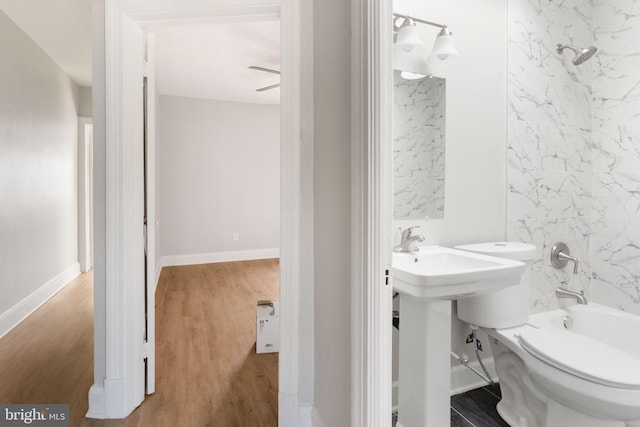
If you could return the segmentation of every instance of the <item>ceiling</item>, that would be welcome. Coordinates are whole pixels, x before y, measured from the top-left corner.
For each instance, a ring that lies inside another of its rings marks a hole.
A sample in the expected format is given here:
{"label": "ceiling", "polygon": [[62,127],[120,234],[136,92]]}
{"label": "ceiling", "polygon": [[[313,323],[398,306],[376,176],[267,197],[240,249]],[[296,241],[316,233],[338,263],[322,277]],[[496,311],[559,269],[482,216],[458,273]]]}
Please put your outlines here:
{"label": "ceiling", "polygon": [[33,40],[80,86],[91,86],[91,54],[92,46],[91,23],[91,0],[0,0],[0,9]]}
{"label": "ceiling", "polygon": [[253,65],[272,69],[280,70],[280,24],[278,19],[247,22],[219,22],[206,25],[168,26],[153,29],[156,36],[156,71],[158,90],[161,94],[251,103],[278,104],[280,99],[280,88],[257,93],[255,89],[280,83],[279,75],[247,68]]}
{"label": "ceiling", "polygon": [[[156,35],[156,73],[159,94],[253,103],[278,104],[280,100],[280,88],[262,92],[255,92],[259,88],[279,83],[279,75],[248,69],[252,65],[280,70],[280,24],[277,18],[259,20],[226,22],[218,20],[210,24],[154,27],[153,31]],[[0,9],[26,33],[80,86],[91,86],[91,0],[0,0]]]}

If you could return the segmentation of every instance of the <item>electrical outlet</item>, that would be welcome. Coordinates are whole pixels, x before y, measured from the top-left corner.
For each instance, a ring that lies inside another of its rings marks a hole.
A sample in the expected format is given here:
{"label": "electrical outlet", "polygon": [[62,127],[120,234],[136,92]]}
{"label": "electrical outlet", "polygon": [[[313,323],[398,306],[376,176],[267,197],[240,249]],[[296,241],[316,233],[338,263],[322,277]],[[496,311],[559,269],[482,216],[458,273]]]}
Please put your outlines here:
{"label": "electrical outlet", "polygon": [[233,233],[232,239],[234,240],[232,241],[238,241],[239,239],[239,234],[237,233]]}

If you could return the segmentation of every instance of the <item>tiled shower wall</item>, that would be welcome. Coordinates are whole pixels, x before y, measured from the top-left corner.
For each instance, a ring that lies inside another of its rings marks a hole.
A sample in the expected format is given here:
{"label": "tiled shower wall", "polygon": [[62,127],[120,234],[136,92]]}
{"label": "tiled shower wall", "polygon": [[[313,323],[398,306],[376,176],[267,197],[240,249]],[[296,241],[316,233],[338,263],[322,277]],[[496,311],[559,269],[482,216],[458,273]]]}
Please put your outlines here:
{"label": "tiled shower wall", "polygon": [[[633,0],[544,2],[510,1],[509,34],[509,104],[507,227],[507,239],[534,243],[539,248],[532,274],[532,311],[537,312],[559,306],[553,290],[560,285],[577,290],[585,290],[590,299],[640,314],[640,197],[640,71],[640,49],[636,42],[640,37],[640,9]],[[564,241],[580,261],[579,275],[571,275],[571,266],[556,271],[549,262],[551,246],[558,241]],[[571,64],[573,53],[567,50],[560,56],[554,49],[559,42],[585,47],[595,44],[600,48],[596,56],[578,67]]]}
{"label": "tiled shower wall", "polygon": [[640,43],[640,4],[634,0],[595,0],[594,5],[594,15],[595,43],[599,49],[594,66],[593,95],[593,148],[592,152],[593,184],[592,221],[593,273],[592,285],[594,301],[640,314],[640,203]]}
{"label": "tiled shower wall", "polygon": [[[590,253],[591,193],[591,77],[593,64],[588,62],[579,67],[572,66],[570,51],[560,55],[555,50],[558,43],[590,45],[594,42],[591,20],[593,6],[590,1],[574,0],[559,2],[513,0],[509,5],[508,99],[509,104],[508,133],[508,150],[507,239],[533,243],[538,249],[532,272],[531,303],[532,311],[536,312],[558,307],[554,291],[560,285],[578,290],[584,289],[589,293],[591,272]],[[564,241],[580,262],[579,274],[572,275],[569,267],[563,270],[555,270],[550,263],[550,248],[558,241]]]}

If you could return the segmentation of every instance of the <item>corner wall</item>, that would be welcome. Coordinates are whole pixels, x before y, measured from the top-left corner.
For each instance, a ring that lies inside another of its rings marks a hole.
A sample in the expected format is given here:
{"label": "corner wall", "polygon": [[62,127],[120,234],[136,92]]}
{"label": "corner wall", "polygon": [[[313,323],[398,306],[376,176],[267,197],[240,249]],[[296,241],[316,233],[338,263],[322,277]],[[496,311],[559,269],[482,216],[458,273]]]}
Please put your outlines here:
{"label": "corner wall", "polygon": [[0,10],[0,53],[4,66],[0,68],[0,160],[0,297],[0,336],[31,312],[79,273],[77,243],[77,131],[79,100],[79,89],[49,56]]}

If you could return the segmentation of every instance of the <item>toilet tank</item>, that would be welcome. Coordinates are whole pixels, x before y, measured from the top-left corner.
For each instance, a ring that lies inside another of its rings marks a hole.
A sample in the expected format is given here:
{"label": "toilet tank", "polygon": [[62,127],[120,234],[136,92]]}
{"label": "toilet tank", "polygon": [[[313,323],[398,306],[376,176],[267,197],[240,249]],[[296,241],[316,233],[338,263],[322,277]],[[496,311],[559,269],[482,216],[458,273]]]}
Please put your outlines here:
{"label": "toilet tank", "polygon": [[493,292],[458,300],[457,305],[458,318],[468,323],[483,327],[500,329],[514,327],[526,324],[530,309],[529,292],[531,281],[531,265],[536,253],[536,247],[530,244],[518,242],[491,242],[458,246],[454,248],[461,250],[492,256],[520,261],[526,264],[525,271],[522,276],[519,284]]}

